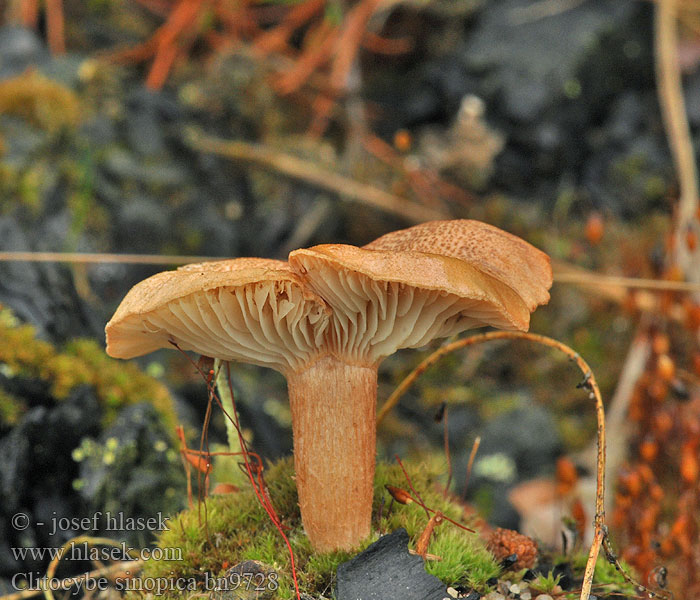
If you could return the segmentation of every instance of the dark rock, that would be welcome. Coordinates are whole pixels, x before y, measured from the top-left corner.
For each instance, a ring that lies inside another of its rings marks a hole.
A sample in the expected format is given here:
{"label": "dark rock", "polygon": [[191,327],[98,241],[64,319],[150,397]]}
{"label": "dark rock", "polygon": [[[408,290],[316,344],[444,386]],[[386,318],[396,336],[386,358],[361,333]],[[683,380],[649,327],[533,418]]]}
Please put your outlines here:
{"label": "dark rock", "polygon": [[552,574],[555,578],[560,575],[559,584],[563,590],[569,590],[573,588],[575,581],[573,571],[569,563],[561,563],[554,566]]}
{"label": "dark rock", "polygon": [[117,138],[116,124],[105,116],[100,114],[86,121],[80,128],[81,135],[92,145],[97,147],[106,146],[115,142]]}
{"label": "dark rock", "polygon": [[198,201],[193,200],[179,210],[174,211],[173,220],[178,223],[177,234],[179,246],[186,248],[188,252],[199,255],[229,257],[237,255],[241,243],[240,226],[238,222],[226,219],[215,201],[201,202],[201,197]]}
{"label": "dark rock", "polygon": [[632,13],[635,3],[629,0],[596,0],[580,4],[569,10],[544,18],[532,18],[531,3],[527,0],[506,0],[489,5],[481,14],[473,35],[466,42],[461,52],[462,60],[469,71],[484,74],[484,85],[494,91],[502,100],[502,108],[509,119],[521,122],[529,122],[538,118],[549,105],[564,94],[567,83],[575,79],[579,68],[586,56],[602,37]]}
{"label": "dark rock", "polygon": [[161,92],[153,91],[139,86],[127,99],[127,105],[129,113],[125,123],[126,127],[126,135],[131,149],[139,154],[150,155],[162,153],[166,147],[161,109],[163,105]]}
{"label": "dark rock", "polygon": [[696,68],[695,72],[687,78],[684,86],[686,111],[690,125],[696,128],[700,128],[700,69]]}
{"label": "dark rock", "polygon": [[479,453],[481,459],[491,454],[502,453],[510,457],[515,463],[518,480],[525,480],[542,474],[543,470],[551,466],[561,451],[561,442],[554,419],[547,410],[539,406],[523,406],[498,417],[487,424],[481,434],[482,440]]}
{"label": "dark rock", "polygon": [[[278,575],[274,568],[256,560],[245,560],[229,569],[222,579],[218,580],[218,584],[217,597],[233,600],[268,600],[276,596],[276,591],[278,584]],[[218,596],[218,589],[222,593]]]}
{"label": "dark rock", "polygon": [[0,115],[0,129],[5,147],[5,152],[2,157],[4,165],[11,168],[17,172],[29,166],[40,150],[46,146],[49,140],[49,133],[31,125],[24,119],[7,115]]}
{"label": "dark rock", "polygon": [[117,221],[117,227],[115,233],[115,243],[117,248],[125,252],[159,253],[163,244],[168,238],[170,234],[170,217],[166,208],[158,201],[148,197],[140,196],[123,203],[116,217]]}
{"label": "dark rock", "polygon": [[161,157],[146,161],[123,149],[114,148],[107,153],[103,166],[106,172],[117,180],[128,181],[138,184],[149,190],[160,191],[167,189],[171,189],[184,184],[187,171]]}
{"label": "dark rock", "polygon": [[[57,342],[78,336],[101,336],[101,327],[97,322],[95,316],[76,292],[69,269],[63,265],[51,263],[13,262],[1,262],[0,267],[0,303],[10,307],[19,319],[30,323],[36,327],[39,336]],[[24,251],[34,249],[23,229],[22,225],[12,216],[0,217],[0,250]],[[41,241],[41,228],[36,228],[33,234]]]}
{"label": "dark rock", "polygon": [[642,128],[646,110],[645,112],[639,93],[632,91],[628,91],[615,99],[605,127],[603,128],[610,141],[616,143],[623,143],[627,142],[635,136]]}
{"label": "dark rock", "polygon": [[503,570],[507,570],[509,569],[518,562],[518,555],[514,553],[507,556],[501,561],[500,565]]}
{"label": "dark rock", "polygon": [[437,578],[425,572],[423,559],[408,552],[407,546],[409,539],[407,532],[403,529],[398,529],[392,533],[384,536],[361,553],[338,567],[336,596],[337,600],[441,600],[447,596],[446,586]]}
{"label": "dark rock", "polygon": [[49,54],[42,42],[33,31],[21,27],[11,26],[0,27],[0,79],[20,74],[30,67],[42,64],[49,60]]}
{"label": "dark rock", "polygon": [[[556,459],[561,451],[561,441],[552,415],[542,407],[526,404],[497,417],[486,424],[480,433],[482,440],[469,484],[469,493],[472,498],[475,494],[488,500],[488,521],[494,525],[517,530],[520,516],[508,500],[509,488],[518,482],[551,473]],[[463,456],[455,464],[456,490],[462,489],[463,479],[460,474],[465,469]]]}
{"label": "dark rock", "polygon": [[[76,532],[61,531],[52,538],[52,519],[64,516],[69,518],[84,516],[84,508],[74,493],[72,483],[79,472],[72,453],[84,435],[95,435],[99,427],[101,413],[92,388],[83,386],[76,389],[59,404],[51,406],[36,406],[28,410],[17,425],[0,440],[0,495],[3,499],[0,509],[0,538],[4,543],[0,545],[0,574],[7,575],[31,569],[45,570],[47,560],[29,557],[22,561],[16,561],[7,551],[9,547],[60,546]],[[18,529],[12,526],[11,516],[21,512],[27,516],[29,526],[25,529]],[[14,395],[20,395],[22,379],[12,378]]]}
{"label": "dark rock", "polygon": [[[178,458],[167,452],[170,445],[170,438],[164,430],[161,418],[153,406],[149,404],[136,404],[122,410],[112,425],[101,433],[97,441],[89,442],[80,466],[80,495],[91,511],[110,511],[115,514],[122,513],[126,516],[150,518],[159,513],[169,514],[181,508],[182,497],[179,492],[183,482],[183,475]],[[134,542],[147,543],[155,532],[111,532],[110,536],[123,536]]]}

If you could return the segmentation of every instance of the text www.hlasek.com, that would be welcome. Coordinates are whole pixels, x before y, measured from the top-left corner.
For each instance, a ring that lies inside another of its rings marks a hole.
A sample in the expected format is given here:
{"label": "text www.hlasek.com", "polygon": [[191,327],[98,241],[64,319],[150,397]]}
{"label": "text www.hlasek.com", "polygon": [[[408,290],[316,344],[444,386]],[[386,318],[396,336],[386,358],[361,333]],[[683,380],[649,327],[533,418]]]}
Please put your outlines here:
{"label": "text www.hlasek.com", "polygon": [[81,543],[71,542],[65,547],[13,547],[12,550],[15,560],[22,561],[29,559],[35,561],[52,560],[87,561],[111,561],[144,560],[150,559],[155,560],[182,561],[182,549],[177,547],[167,548],[143,548],[137,549],[127,546],[125,542],[112,546],[94,546],[85,542]]}
{"label": "text www.hlasek.com", "polygon": [[143,548],[136,550],[122,542],[114,546],[101,546],[97,547],[87,543],[72,542],[62,547],[13,547],[12,552],[15,559],[22,561],[29,559],[36,561],[81,561],[120,562],[124,565],[123,576],[110,580],[104,577],[92,577],[86,573],[81,576],[69,578],[70,582],[55,578],[49,578],[39,572],[19,572],[12,577],[11,584],[15,590],[60,591],[71,590],[73,594],[92,591],[105,591],[111,587],[124,591],[132,591],[133,581],[138,581],[141,588],[147,591],[165,591],[169,589],[187,589],[188,581],[169,580],[142,581],[133,579],[126,561],[151,559],[177,561],[183,560],[181,548]]}

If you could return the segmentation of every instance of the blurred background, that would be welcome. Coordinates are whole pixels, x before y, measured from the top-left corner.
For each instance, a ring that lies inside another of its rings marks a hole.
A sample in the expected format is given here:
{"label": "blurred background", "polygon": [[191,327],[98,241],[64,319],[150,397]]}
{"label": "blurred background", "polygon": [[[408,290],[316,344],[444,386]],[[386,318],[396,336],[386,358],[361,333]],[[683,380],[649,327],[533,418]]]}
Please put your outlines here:
{"label": "blurred background", "polygon": [[[46,560],[15,560],[11,547],[58,546],[65,541],[33,526],[18,532],[9,521],[20,510],[36,521],[110,510],[137,516],[180,510],[187,499],[175,425],[182,424],[194,446],[202,427],[207,398],[203,380],[184,356],[166,350],[126,364],[104,355],[104,325],[130,286],[151,274],[202,257],[258,256],[284,259],[292,249],[330,241],[362,245],[389,231],[437,218],[476,218],[518,234],[551,255],[556,268],[551,303],[535,312],[531,330],[557,338],[575,348],[593,367],[609,408],[609,525],[620,553],[652,585],[665,565],[672,585],[689,598],[700,592],[699,522],[700,377],[697,239],[697,182],[695,153],[700,147],[700,6],[691,0],[136,0],[8,0],[0,3],[0,561],[0,592],[9,592],[12,573],[46,569]],[[491,344],[448,356],[419,379],[379,428],[379,457],[422,460],[447,475],[449,446],[453,489],[492,523],[522,530],[559,545],[562,517],[570,518],[574,534],[591,521],[595,412],[569,359],[521,342]],[[235,365],[233,378],[242,420],[253,449],[270,460],[291,453],[292,443],[284,379],[273,371]],[[429,350],[399,352],[380,367],[379,404]],[[226,441],[223,419],[216,413],[208,433],[211,443]],[[477,435],[482,441],[465,491],[468,458]],[[149,544],[144,534],[133,534],[132,543]],[[447,419],[434,418],[447,405]]]}

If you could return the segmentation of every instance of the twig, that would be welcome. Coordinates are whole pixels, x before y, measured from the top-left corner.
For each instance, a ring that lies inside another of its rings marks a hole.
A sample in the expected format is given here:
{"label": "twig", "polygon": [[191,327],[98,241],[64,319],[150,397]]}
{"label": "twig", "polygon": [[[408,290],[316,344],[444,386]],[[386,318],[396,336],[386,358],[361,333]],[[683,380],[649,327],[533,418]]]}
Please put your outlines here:
{"label": "twig", "polygon": [[278,152],[261,145],[247,143],[239,140],[227,141],[203,136],[191,128],[187,134],[188,145],[201,151],[220,155],[238,161],[246,162],[277,171],[291,177],[339,194],[343,198],[367,205],[414,222],[447,218],[447,214],[420,205],[367,184],[362,183],[324,168],[317,164],[291,155]]}
{"label": "twig", "polygon": [[691,269],[692,253],[685,243],[685,236],[689,228],[694,228],[697,234],[696,214],[698,209],[698,176],[684,101],[678,54],[678,30],[677,26],[678,4],[677,0],[657,0],[655,18],[655,48],[657,89],[664,122],[675,164],[680,186],[680,196],[677,210],[674,237],[675,242],[674,247],[675,261],[685,274],[696,280],[699,275],[696,269]]}
{"label": "twig", "polygon": [[449,434],[448,423],[449,407],[445,404],[443,419],[443,434],[444,450],[447,463],[448,477],[443,494],[443,498],[447,498],[452,480],[453,476],[453,472],[450,448],[449,443]]}
{"label": "twig", "polygon": [[65,46],[65,21],[64,17],[63,4],[62,0],[45,0],[47,35],[47,41],[52,54],[64,54],[66,49]]}
{"label": "twig", "polygon": [[108,253],[79,253],[57,252],[9,251],[1,251],[0,256],[0,262],[9,262],[13,261],[24,262],[38,262],[89,263],[102,264],[106,263],[123,264],[143,264],[154,265],[169,264],[173,265],[195,263],[216,260],[223,260],[224,257],[172,255],[122,254]]}
{"label": "twig", "polygon": [[[226,371],[225,384],[228,389],[226,399],[230,404],[225,407],[213,383],[214,378],[209,376],[204,370],[201,365],[195,362],[175,341],[169,342],[180,352],[201,375],[212,399],[216,401],[225,418],[231,422],[237,434],[242,456],[244,463],[244,470],[251,484],[257,499],[280,534],[288,550],[293,581],[297,600],[301,600],[296,569],[294,553],[290,542],[284,530],[286,527],[282,523],[273,506],[263,476],[263,464],[260,456],[248,449],[238,417],[231,380],[230,363],[226,362]],[[215,455],[220,454],[229,456],[240,454],[237,452],[215,453],[207,453],[207,455]],[[253,466],[251,459],[256,459]]]}
{"label": "twig", "polygon": [[421,506],[426,511],[426,515],[430,518],[430,513],[427,507],[422,500],[420,495],[414,488],[411,480],[399,456],[395,454],[395,457],[404,474],[404,475],[409,486],[415,497],[413,500]]}
{"label": "twig", "polygon": [[299,218],[293,231],[279,253],[283,255],[287,254],[294,250],[305,246],[330,213],[331,205],[327,200],[321,199],[315,203],[313,207]]}
{"label": "twig", "polygon": [[609,563],[613,565],[626,582],[634,586],[639,591],[645,593],[647,597],[651,599],[658,598],[665,600],[672,600],[673,596],[672,592],[665,590],[658,591],[652,590],[643,584],[635,580],[631,576],[622,565],[612,547],[609,535],[608,529],[605,525],[602,529],[603,531],[602,545],[605,556]]}
{"label": "twig", "polygon": [[394,455],[402,470],[410,488],[414,494],[413,497],[403,489],[388,485],[384,485],[387,490],[391,494],[393,499],[403,504],[407,504],[409,501],[417,504],[426,511],[426,514],[430,520],[431,514],[434,515],[440,513],[443,519],[466,531],[473,533],[476,532],[467,526],[452,519],[425,504],[420,496],[413,486],[410,478],[399,456]]}
{"label": "twig", "polygon": [[291,8],[280,24],[262,33],[254,40],[253,45],[254,50],[264,54],[282,50],[286,47],[289,39],[296,30],[309,21],[323,10],[325,2],[324,0],[307,0],[306,2],[302,2]]}
{"label": "twig", "polygon": [[[86,536],[78,536],[68,541],[61,547],[56,555],[51,561],[48,566],[45,579],[48,585],[41,587],[46,600],[54,600],[53,592],[56,588],[48,583],[55,579],[55,573],[68,548],[75,544],[87,544],[91,546],[99,545],[108,546],[121,547],[121,542],[109,538],[105,538]],[[64,580],[67,587],[60,587],[59,589],[67,590],[79,581],[88,578],[84,575]]]}
{"label": "twig", "polygon": [[700,292],[700,283],[654,279],[625,277],[600,274],[573,267],[557,261],[554,265],[555,283],[571,283],[587,285],[606,286],[628,289],[641,289],[659,291]]}
{"label": "twig", "polygon": [[475,458],[479,448],[481,441],[481,437],[477,436],[473,443],[471,451],[468,460],[466,472],[465,481],[462,497],[466,501],[468,486],[472,471]]}
{"label": "twig", "polygon": [[456,350],[489,341],[501,339],[526,339],[561,351],[574,361],[584,374],[584,380],[581,386],[589,391],[590,400],[595,400],[597,422],[597,465],[595,515],[595,534],[589,553],[582,585],[581,600],[587,600],[590,594],[596,562],[603,538],[604,518],[605,446],[605,417],[603,403],[598,385],[589,366],[579,354],[558,340],[537,334],[525,332],[501,331],[494,331],[468,337],[446,345],[435,351],[418,365],[397,387],[379,411],[377,419],[377,425],[398,402],[400,398],[420,375],[443,356]]}
{"label": "twig", "polygon": [[534,22],[550,17],[555,16],[574,9],[583,4],[587,0],[539,0],[523,7],[516,8],[511,10],[509,21],[511,25],[522,25]]}

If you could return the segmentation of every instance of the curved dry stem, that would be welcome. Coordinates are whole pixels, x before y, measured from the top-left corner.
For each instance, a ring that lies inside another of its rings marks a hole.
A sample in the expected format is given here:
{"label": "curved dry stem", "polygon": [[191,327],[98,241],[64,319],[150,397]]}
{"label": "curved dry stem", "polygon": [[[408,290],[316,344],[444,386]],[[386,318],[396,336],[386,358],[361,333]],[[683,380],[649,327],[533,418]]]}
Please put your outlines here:
{"label": "curved dry stem", "polygon": [[588,364],[579,354],[566,345],[552,338],[533,333],[506,331],[494,331],[476,335],[453,342],[438,349],[419,364],[397,387],[382,407],[377,416],[377,426],[398,402],[401,397],[423,372],[445,355],[460,349],[499,339],[526,339],[561,351],[577,364],[585,376],[581,386],[588,390],[591,401],[595,399],[597,420],[597,469],[595,515],[594,525],[595,529],[594,538],[590,548],[582,585],[580,600],[587,600],[590,594],[596,562],[604,536],[604,515],[605,441],[605,416],[602,398],[597,382]]}
{"label": "curved dry stem", "polygon": [[656,2],[655,23],[655,49],[657,88],[664,123],[673,157],[680,186],[680,195],[677,211],[675,233],[675,259],[684,272],[693,279],[693,258],[697,259],[697,254],[687,248],[683,240],[687,230],[691,227],[697,231],[696,212],[698,208],[698,177],[691,136],[684,99],[678,54],[678,30],[677,21],[679,6],[678,0],[660,0]]}
{"label": "curved dry stem", "polygon": [[[102,537],[95,537],[83,535],[72,538],[67,541],[59,550],[56,555],[51,561],[47,569],[46,575],[43,581],[46,585],[37,590],[29,590],[35,595],[41,591],[47,600],[55,600],[53,592],[58,590],[67,591],[73,586],[89,578],[90,573],[63,579],[58,587],[53,589],[49,582],[55,581],[56,571],[60,563],[71,547],[76,544],[85,544],[89,547],[100,545],[118,548],[122,547],[122,542],[114,539]],[[133,563],[135,567],[139,567],[144,561],[133,559]],[[108,568],[99,569],[100,574],[113,572]],[[119,566],[113,570],[119,571],[123,567],[124,561],[118,563]]]}

